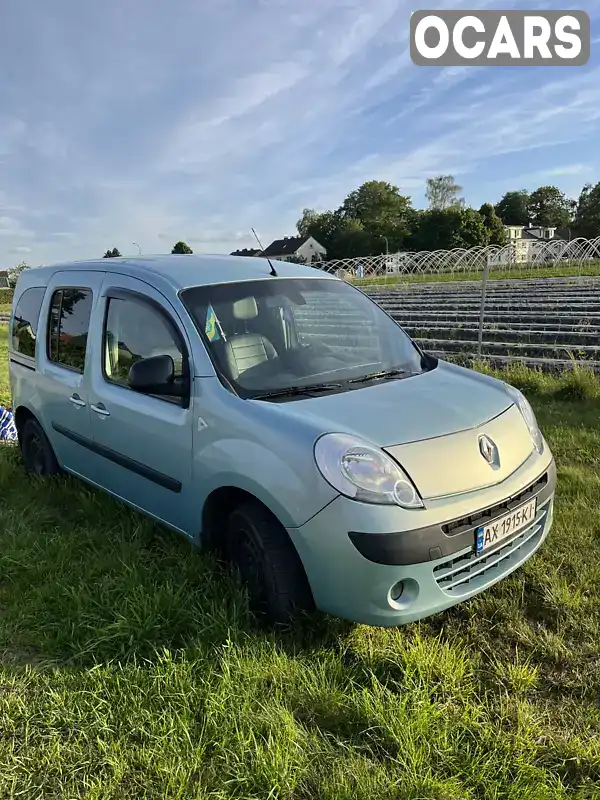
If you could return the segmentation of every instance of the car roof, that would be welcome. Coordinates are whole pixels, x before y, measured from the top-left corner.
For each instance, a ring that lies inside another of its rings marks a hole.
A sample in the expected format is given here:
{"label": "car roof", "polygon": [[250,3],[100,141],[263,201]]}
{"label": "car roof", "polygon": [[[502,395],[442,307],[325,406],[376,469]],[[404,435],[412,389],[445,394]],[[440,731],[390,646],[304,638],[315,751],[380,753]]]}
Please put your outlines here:
{"label": "car roof", "polygon": [[[262,279],[274,279],[270,274],[269,262],[265,258],[222,255],[169,254],[161,255],[111,258],[68,262],[42,266],[26,270],[21,273],[24,283],[31,284],[40,280],[43,272],[45,283],[54,272],[74,270],[81,271],[98,271],[119,273],[144,280],[149,283],[167,284],[176,291],[197,286]],[[312,267],[289,262],[271,259],[279,278],[318,278],[336,280],[341,280],[328,272]]]}

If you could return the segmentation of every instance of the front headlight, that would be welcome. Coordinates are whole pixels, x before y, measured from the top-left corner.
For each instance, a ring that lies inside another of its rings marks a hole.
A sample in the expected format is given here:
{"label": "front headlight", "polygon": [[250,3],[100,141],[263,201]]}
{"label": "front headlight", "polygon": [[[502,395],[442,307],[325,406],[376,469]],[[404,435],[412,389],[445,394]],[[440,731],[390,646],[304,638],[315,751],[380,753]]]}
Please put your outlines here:
{"label": "front headlight", "polygon": [[544,446],[543,437],[536,419],[535,415],[531,406],[523,394],[519,390],[512,386],[505,383],[505,388],[511,398],[520,411],[526,423],[534,443],[536,451],[540,454],[543,452]]}
{"label": "front headlight", "polygon": [[320,437],[315,444],[314,455],[318,469],[331,486],[349,498],[368,503],[398,505],[404,508],[423,508],[423,502],[411,480],[396,462],[382,450],[357,437],[339,433],[330,433]]}

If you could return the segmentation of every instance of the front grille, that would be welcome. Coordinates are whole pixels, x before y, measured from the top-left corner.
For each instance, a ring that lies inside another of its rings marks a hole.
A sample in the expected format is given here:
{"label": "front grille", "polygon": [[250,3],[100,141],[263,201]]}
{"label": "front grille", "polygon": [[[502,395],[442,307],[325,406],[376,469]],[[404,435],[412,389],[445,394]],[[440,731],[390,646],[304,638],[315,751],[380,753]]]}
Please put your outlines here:
{"label": "front grille", "polygon": [[469,516],[442,525],[442,529],[446,535],[453,536],[464,532],[469,529],[475,529],[490,522],[494,518],[502,515],[509,510],[509,508],[522,502],[524,503],[536,496],[548,483],[548,473],[545,473],[541,478],[517,494],[508,498],[501,503]]}
{"label": "front grille", "polygon": [[433,572],[436,582],[444,592],[453,596],[461,596],[483,587],[495,579],[507,574],[526,560],[540,543],[546,522],[549,506],[548,501],[543,507],[538,509],[535,521],[515,537],[491,552],[478,555],[473,551],[447,560],[434,568]]}

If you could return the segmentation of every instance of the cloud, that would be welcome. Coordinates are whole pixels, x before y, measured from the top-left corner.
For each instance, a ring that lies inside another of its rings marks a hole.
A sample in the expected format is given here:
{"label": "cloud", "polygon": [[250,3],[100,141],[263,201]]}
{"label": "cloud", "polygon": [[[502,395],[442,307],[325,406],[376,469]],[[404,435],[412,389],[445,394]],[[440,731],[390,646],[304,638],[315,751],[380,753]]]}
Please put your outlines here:
{"label": "cloud", "polygon": [[559,182],[566,194],[573,194],[573,187],[578,191],[587,180],[593,179],[595,170],[593,165],[588,163],[575,163],[561,165],[529,172],[519,172],[517,176],[513,173],[499,177],[487,184],[491,187],[498,187],[499,191],[504,192],[509,188],[528,189],[532,190],[543,185],[555,185]]}
{"label": "cloud", "polygon": [[20,246],[16,246],[18,247],[11,248],[10,253],[15,254],[28,254],[32,252],[32,250],[30,247]]}
{"label": "cloud", "polygon": [[[453,171],[464,185],[467,199],[486,197],[503,180],[552,182],[600,179],[600,157],[595,146],[600,132],[600,69],[592,57],[589,67],[576,69],[415,67],[408,56],[408,28],[412,7],[404,0],[308,0],[297,6],[286,0],[222,0],[214,4],[180,0],[176,14],[165,4],[109,0],[99,6],[56,0],[51,8],[39,3],[34,16],[17,4],[5,22],[0,77],[0,267],[16,248],[29,248],[32,262],[93,257],[116,245],[122,253],[136,253],[135,241],[147,252],[168,252],[175,241],[185,239],[197,250],[228,251],[254,243],[250,227],[260,231],[261,239],[292,234],[303,207],[332,208],[365,179],[380,178],[397,184],[421,204],[427,176]],[[437,7],[485,8],[492,3],[445,2]],[[589,11],[594,26],[599,10]]]}
{"label": "cloud", "polygon": [[15,239],[28,239],[34,237],[34,233],[23,226],[19,220],[13,217],[7,216],[0,216],[0,237],[3,237],[8,240]]}

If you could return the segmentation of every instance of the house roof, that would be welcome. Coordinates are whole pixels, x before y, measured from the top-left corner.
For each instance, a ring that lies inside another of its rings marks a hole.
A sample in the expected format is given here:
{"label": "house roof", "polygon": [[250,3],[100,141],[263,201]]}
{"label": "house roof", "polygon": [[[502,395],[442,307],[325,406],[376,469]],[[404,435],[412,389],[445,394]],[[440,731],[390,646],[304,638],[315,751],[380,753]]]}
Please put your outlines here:
{"label": "house roof", "polygon": [[285,237],[281,239],[273,241],[261,254],[263,256],[271,256],[292,255],[311,237],[305,236],[306,237],[299,236],[297,237]]}
{"label": "house roof", "polygon": [[245,248],[241,249],[234,251],[229,255],[235,256],[252,257],[259,255],[262,251],[260,249],[252,248]]}
{"label": "house roof", "polygon": [[558,240],[568,240],[568,229],[556,229],[552,237],[547,238],[534,231],[527,228],[523,228],[523,238],[546,242]]}
{"label": "house roof", "polygon": [[525,226],[505,225],[505,228],[519,228],[522,232],[521,239],[526,239],[540,241],[569,240],[569,228],[555,228],[553,236],[549,239],[541,235],[538,231],[547,227],[545,226],[534,226],[531,228]]}

